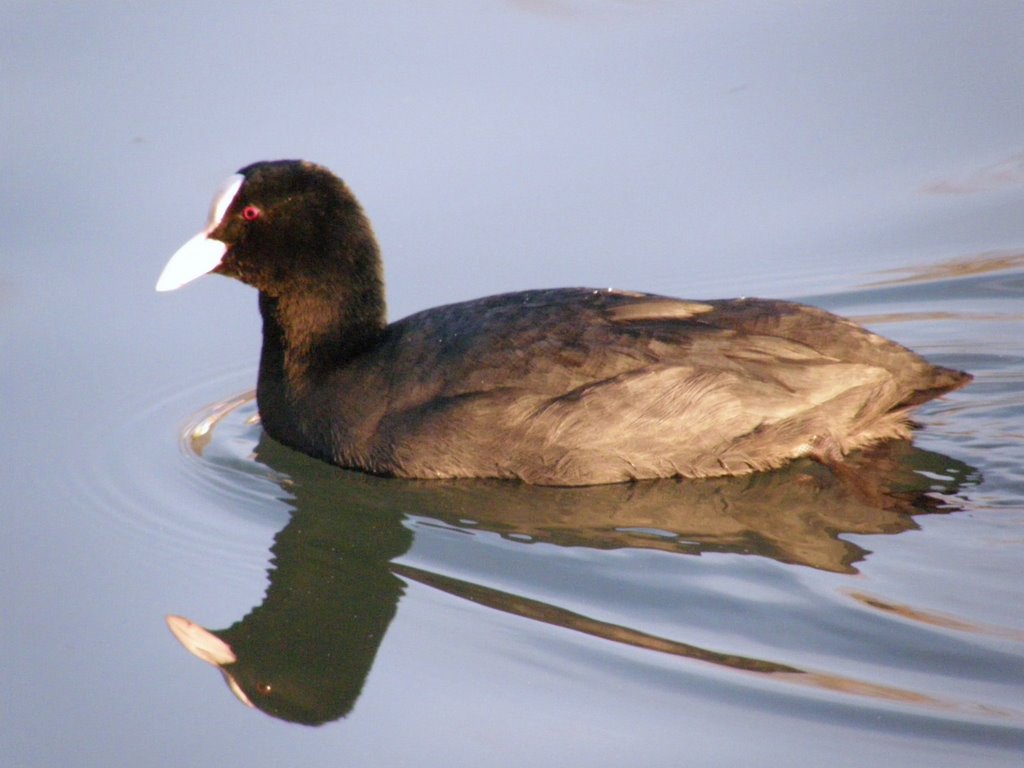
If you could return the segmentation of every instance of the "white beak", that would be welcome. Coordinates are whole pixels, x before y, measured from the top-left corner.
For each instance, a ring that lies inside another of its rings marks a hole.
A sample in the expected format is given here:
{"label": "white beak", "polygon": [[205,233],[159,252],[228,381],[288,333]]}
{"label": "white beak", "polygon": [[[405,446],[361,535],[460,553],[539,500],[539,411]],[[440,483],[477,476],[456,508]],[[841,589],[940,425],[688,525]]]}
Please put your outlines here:
{"label": "white beak", "polygon": [[227,249],[227,244],[207,237],[208,232],[204,230],[193,237],[177,250],[165,266],[156,284],[156,291],[167,291],[174,290],[211,271],[219,265]]}
{"label": "white beak", "polygon": [[176,289],[213,270],[220,264],[228,246],[223,242],[209,237],[210,233],[217,228],[238,192],[245,178],[241,175],[235,174],[228,179],[213,200],[206,228],[188,241],[176,251],[166,265],[160,276],[156,285],[156,291],[168,291]]}

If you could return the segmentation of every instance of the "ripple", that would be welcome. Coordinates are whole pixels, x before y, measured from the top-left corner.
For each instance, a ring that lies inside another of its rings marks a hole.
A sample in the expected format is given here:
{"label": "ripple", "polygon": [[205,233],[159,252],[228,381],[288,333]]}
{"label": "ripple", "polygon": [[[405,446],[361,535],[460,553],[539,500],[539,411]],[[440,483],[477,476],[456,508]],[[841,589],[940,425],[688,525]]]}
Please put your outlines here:
{"label": "ripple", "polygon": [[[594,536],[567,529],[557,538],[544,528],[517,530],[468,512],[486,509],[486,494],[464,491],[465,498],[482,506],[452,504],[452,516],[431,514],[445,503],[460,498],[444,486],[355,477],[313,461],[282,462],[294,478],[255,457],[262,433],[253,393],[241,389],[253,376],[249,368],[226,371],[193,387],[164,386],[150,401],[127,408],[124,418],[104,432],[78,481],[134,539],[156,538],[162,551],[185,552],[218,568],[248,574],[270,568],[269,540],[289,523],[295,503],[292,490],[303,485],[327,496],[365,493],[372,503],[399,504],[415,533],[414,550],[389,566],[392,573],[456,597],[477,609],[506,612],[529,622],[535,662],[552,663],[541,624],[666,658],[709,677],[724,670],[734,683],[770,691],[780,699],[854,701],[880,713],[926,714],[959,722],[1022,723],[1024,714],[1015,706],[996,670],[1019,659],[1024,632],[912,606],[927,600],[885,600],[851,587],[847,577],[771,559],[757,538],[743,552],[716,539],[688,538],[658,522],[616,525],[593,547]],[[946,327],[971,327],[971,335],[994,340],[998,329],[1019,320],[1019,308],[1001,299],[971,310],[932,309],[926,297],[904,294],[918,288],[901,284],[845,297],[873,323],[900,323],[901,342],[926,339],[942,363],[970,368],[978,377],[973,387],[922,408],[923,443],[983,469],[986,481],[957,507],[978,511],[1020,503],[1019,434],[1024,386],[1024,359],[1018,341],[965,345],[938,338]],[[151,426],[188,410],[193,414],[177,427],[177,441]],[[503,504],[524,489],[491,484],[489,492]],[[198,409],[189,404],[211,391],[217,399]],[[780,516],[778,539],[792,521]],[[341,541],[327,550],[343,551]]]}
{"label": "ripple", "polygon": [[[180,382],[172,380],[146,394],[146,398],[122,404],[118,418],[98,425],[83,424],[80,444],[85,450],[76,462],[67,462],[68,470],[60,479],[77,506],[98,517],[97,523],[136,552],[153,552],[176,567],[186,569],[190,566],[179,558],[186,556],[189,563],[201,560],[236,578],[243,572],[251,575],[252,563],[264,561],[267,543],[266,531],[278,528],[287,516],[279,499],[281,488],[271,482],[259,489],[249,480],[259,473],[259,466],[236,455],[236,465],[248,478],[233,477],[208,462],[197,461],[195,452],[181,450],[173,437],[180,414],[213,391],[252,381],[253,371],[248,365],[223,370],[199,382]],[[233,510],[257,526],[238,526]],[[192,418],[183,431],[190,432],[205,415]],[[243,499],[246,504],[220,503],[224,499]]]}
{"label": "ripple", "polygon": [[1020,643],[1024,643],[1024,631],[1006,627],[984,625],[976,622],[970,622],[951,616],[932,612],[907,605],[893,603],[857,590],[846,590],[849,597],[866,606],[892,616],[929,626],[1011,640]]}
{"label": "ripple", "polygon": [[[623,623],[602,621],[549,602],[537,600],[399,563],[392,569],[404,577],[460,597],[479,605],[615,643],[728,669],[742,677],[751,677],[779,685],[781,690],[793,686],[821,693],[872,700],[878,705],[897,705],[907,711],[922,710],[973,720],[1024,723],[1024,710],[972,701],[950,695],[929,694],[890,683],[875,682],[831,671],[796,666],[792,662],[753,657],[696,645],[633,628]],[[935,619],[924,623],[961,630],[978,628],[953,619],[944,620],[915,611],[914,617]],[[886,679],[885,670],[875,669],[875,676]],[[881,601],[868,601],[872,607],[882,607]],[[1017,633],[1009,632],[1009,636],[1018,640]]]}
{"label": "ripple", "polygon": [[870,283],[869,286],[894,286],[914,283],[939,282],[995,273],[1004,273],[1017,271],[1024,267],[1024,254],[1019,251],[991,251],[919,266],[895,268],[883,271],[887,274],[898,274],[903,276]]}
{"label": "ripple", "polygon": [[[1024,713],[1016,708],[929,689],[942,688],[939,669],[918,689],[912,664],[895,677],[885,664],[901,664],[896,658],[883,662],[893,629],[884,621],[892,616],[916,626],[905,645],[960,655],[971,652],[961,642],[928,634],[933,630],[989,636],[1019,643],[1024,634],[892,603],[854,590],[842,590],[857,603],[874,610],[883,621],[830,604],[831,585],[811,577],[785,581],[766,591],[763,569],[785,567],[771,562],[750,570],[722,564],[721,576],[708,580],[706,566],[678,569],[681,559],[664,560],[669,572],[650,574],[640,550],[621,549],[617,555],[578,546],[546,547],[534,536],[490,529],[479,520],[457,517],[445,521],[414,514],[410,517],[419,543],[413,554],[392,565],[391,572],[480,606],[616,644],[721,669],[760,686],[767,683],[779,691],[804,691],[804,696],[872,701],[872,706],[904,712],[925,712],[962,721],[1024,723]],[[261,433],[253,393],[247,392],[212,403],[192,415],[178,442],[196,488],[236,515],[251,515],[269,500],[287,500],[291,478],[260,463],[254,456]],[[701,644],[687,638],[702,636],[701,620],[660,622],[665,605],[707,605],[712,615],[725,611],[734,616],[730,632],[714,631]],[[793,648],[772,648],[761,636],[774,623],[808,627],[808,635]],[[777,606],[772,621],[764,625],[756,613],[746,620],[748,599]],[[647,528],[622,529],[642,539],[676,539],[676,532]],[[299,472],[312,468],[316,476],[295,478],[302,486],[324,481],[323,464],[299,461]],[[864,646],[853,657],[836,656],[848,633],[859,635]],[[738,632],[758,639],[746,653],[734,648],[729,636]],[[623,589],[636,589],[638,599],[627,599],[617,618],[600,618],[615,611]],[[405,487],[404,482],[366,478],[368,487]],[[821,615],[835,614],[834,629],[821,629]],[[337,482],[343,483],[352,473],[336,472]],[[835,666],[820,663],[831,656]],[[855,657],[876,655],[869,662]],[[347,492],[339,485],[339,498]]]}
{"label": "ripple", "polygon": [[255,450],[262,432],[254,391],[251,390],[208,405],[192,416],[180,434],[179,447],[190,470],[189,481],[202,493],[218,500],[228,510],[250,518],[254,508],[264,507],[269,499],[274,507],[278,501],[287,500],[288,496],[282,489],[289,479],[255,460]]}

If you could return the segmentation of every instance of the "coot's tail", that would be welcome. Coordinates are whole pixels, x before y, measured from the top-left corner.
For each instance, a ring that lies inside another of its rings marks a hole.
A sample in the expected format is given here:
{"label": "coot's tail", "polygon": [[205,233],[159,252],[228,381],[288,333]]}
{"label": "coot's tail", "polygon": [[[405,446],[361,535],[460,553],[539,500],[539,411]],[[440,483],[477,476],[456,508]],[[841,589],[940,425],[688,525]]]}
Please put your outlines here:
{"label": "coot's tail", "polygon": [[930,379],[903,401],[897,407],[901,409],[912,408],[946,393],[962,388],[973,380],[973,376],[969,373],[953,369],[937,366],[933,366]]}

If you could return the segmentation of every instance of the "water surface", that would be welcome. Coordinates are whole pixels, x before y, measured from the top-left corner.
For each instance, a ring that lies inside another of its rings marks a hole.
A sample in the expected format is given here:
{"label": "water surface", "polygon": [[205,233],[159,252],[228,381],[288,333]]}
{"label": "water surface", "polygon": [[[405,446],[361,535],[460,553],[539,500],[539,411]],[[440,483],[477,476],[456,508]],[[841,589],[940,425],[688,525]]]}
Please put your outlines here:
{"label": "water surface", "polygon": [[[13,2],[3,36],[4,190],[0,195],[0,386],[4,468],[2,742],[10,765],[770,765],[1015,766],[1024,747],[1024,470],[1024,226],[1022,10],[1016,3],[787,5],[547,2],[343,4],[329,8],[182,3],[168,9]],[[755,478],[565,490],[487,482],[415,483],[348,473],[296,455],[263,436],[252,397],[260,331],[252,291],[213,277],[168,296],[151,289],[167,256],[202,224],[208,199],[223,176],[257,158],[304,156],[335,168],[362,199],[384,246],[391,315],[493,292],[558,285],[614,286],[688,297],[767,295],[805,300],[855,318],[942,364],[973,371],[974,384],[920,410],[918,439],[858,458],[860,483],[849,483],[808,462]],[[244,706],[211,667],[186,652],[167,630],[165,615],[184,616],[232,648],[231,683],[254,707]]]}

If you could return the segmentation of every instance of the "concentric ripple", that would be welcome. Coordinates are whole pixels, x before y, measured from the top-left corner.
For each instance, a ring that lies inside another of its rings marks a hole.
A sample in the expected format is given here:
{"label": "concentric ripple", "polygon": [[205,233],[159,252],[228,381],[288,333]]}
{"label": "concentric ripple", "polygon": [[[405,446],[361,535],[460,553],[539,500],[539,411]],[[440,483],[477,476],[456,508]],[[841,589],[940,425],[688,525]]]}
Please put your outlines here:
{"label": "concentric ripple", "polygon": [[[851,587],[848,577],[768,561],[757,564],[707,552],[701,560],[645,550],[606,552],[579,545],[551,546],[525,534],[468,517],[437,517],[429,484],[366,478],[367,493],[414,487],[414,503],[404,507],[416,536],[412,551],[392,567],[398,575],[485,607],[624,646],[730,671],[738,685],[771,686],[788,697],[801,690],[813,700],[870,702],[882,713],[918,713],[963,722],[1024,725],[1024,709],[1002,694],[987,695],[1001,666],[1024,646],[1024,632],[918,608],[885,598],[885,582]],[[270,504],[291,503],[291,478],[264,465],[254,457],[262,433],[252,391],[212,403],[192,416],[179,441],[193,485],[237,517],[259,518]],[[298,485],[322,484],[332,470],[316,462],[298,463]],[[947,659],[961,659],[963,671],[916,660],[908,648]],[[679,534],[638,529],[639,538],[670,540]],[[349,473],[337,472],[339,499],[349,493]],[[942,422],[948,406],[940,404],[929,413],[929,422]],[[666,606],[706,606],[703,610],[679,612]],[[772,626],[790,627],[781,644]],[[777,589],[765,591],[764,578],[778,580]],[[526,490],[504,487],[504,496]],[[699,541],[689,543],[700,553]]]}
{"label": "concentric ripple", "polygon": [[[266,468],[247,460],[241,451],[232,455],[230,468],[202,458],[179,442],[175,431],[191,434],[211,408],[204,408],[183,427],[174,427],[195,403],[217,390],[240,388],[241,382],[251,382],[254,374],[250,366],[222,371],[200,382],[168,382],[148,395],[145,401],[124,403],[119,419],[90,427],[84,424],[82,441],[89,447],[79,462],[68,462],[70,469],[60,480],[69,485],[67,497],[76,499],[82,511],[103,516],[99,522],[116,538],[127,538],[134,552],[152,552],[176,567],[187,568],[182,559],[204,562],[227,577],[239,577],[237,565],[245,563],[243,571],[251,573],[251,563],[263,561],[269,537],[287,518],[287,505],[281,502],[282,488],[268,479]],[[154,425],[167,425],[170,429],[153,429]],[[232,402],[245,403],[244,396]]]}
{"label": "concentric ripple", "polygon": [[[251,578],[257,569],[273,581],[328,552],[345,552],[364,533],[372,543],[383,529],[359,525],[359,514],[381,514],[399,528],[392,543],[412,529],[411,548],[381,561],[389,573],[465,602],[466,610],[509,614],[525,621],[529,648],[509,647],[509,658],[530,654],[534,664],[559,669],[564,645],[546,642],[551,626],[606,664],[624,665],[636,675],[652,656],[703,678],[711,686],[755,692],[774,710],[804,713],[822,705],[866,712],[866,719],[906,718],[905,727],[936,735],[976,726],[1016,731],[1024,727],[1024,709],[1016,698],[1024,683],[1024,630],[1003,619],[1008,577],[987,573],[1024,503],[1024,478],[1018,456],[1024,412],[1024,347],[1006,331],[1020,321],[1013,280],[973,274],[941,286],[917,281],[822,297],[814,302],[861,318],[943,364],[967,368],[977,375],[971,388],[921,409],[920,446],[954,459],[960,469],[919,470],[938,487],[957,479],[948,507],[969,514],[934,515],[870,525],[860,516],[848,527],[825,531],[841,553],[855,541],[864,560],[825,567],[807,552],[822,541],[806,535],[816,507],[764,510],[768,528],[721,525],[716,515],[736,515],[745,498],[724,487],[711,494],[719,506],[698,508],[665,520],[649,502],[667,498],[654,485],[569,491],[474,481],[432,484],[374,478],[335,469],[268,444],[261,431],[248,368],[226,371],[199,384],[168,383],[147,402],[127,405],[123,420],[95,432],[93,450],[74,478],[92,508],[110,510],[110,520],[143,548],[161,555],[176,554],[234,579]],[[829,508],[843,499],[822,492],[817,503]],[[937,313],[934,295],[965,296],[964,302],[945,300]],[[280,549],[282,537],[292,543],[294,562]],[[596,510],[609,517],[594,524],[584,513]],[[173,423],[176,434],[151,426]],[[312,492],[320,506],[304,503]]]}

